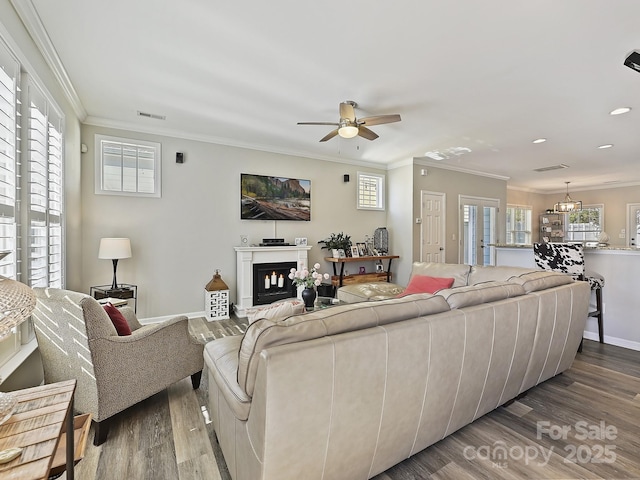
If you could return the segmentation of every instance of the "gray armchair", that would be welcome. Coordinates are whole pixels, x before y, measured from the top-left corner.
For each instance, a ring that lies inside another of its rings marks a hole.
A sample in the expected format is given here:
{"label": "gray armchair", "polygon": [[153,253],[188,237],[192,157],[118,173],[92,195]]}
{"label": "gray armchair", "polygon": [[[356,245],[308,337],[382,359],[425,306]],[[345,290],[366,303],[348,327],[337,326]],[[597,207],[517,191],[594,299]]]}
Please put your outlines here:
{"label": "gray armchair", "polygon": [[94,446],[105,442],[108,432],[108,419],[114,415],[164,389],[177,381],[190,375],[194,389],[199,387],[203,364],[203,345],[197,342],[188,332],[188,320],[186,316],[179,316],[161,323],[142,326],[138,321],[132,309],[127,307],[121,309],[132,331],[131,336],[118,336],[115,328],[101,305],[90,296],[72,291],[49,288],[35,288],[37,303],[33,315],[37,339],[43,363],[45,384],[76,378],[75,409],[82,413],[91,413],[95,424]]}

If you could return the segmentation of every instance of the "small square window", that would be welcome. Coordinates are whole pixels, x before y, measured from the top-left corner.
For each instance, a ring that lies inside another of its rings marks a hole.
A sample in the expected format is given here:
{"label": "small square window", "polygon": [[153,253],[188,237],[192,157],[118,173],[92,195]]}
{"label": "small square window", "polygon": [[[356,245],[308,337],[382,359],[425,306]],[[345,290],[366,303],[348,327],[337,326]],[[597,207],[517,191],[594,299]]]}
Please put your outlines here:
{"label": "small square window", "polygon": [[385,210],[385,199],[384,195],[385,185],[385,179],[384,175],[369,173],[357,172],[357,186],[358,190],[357,207],[359,209],[370,210]]}
{"label": "small square window", "polygon": [[105,136],[96,134],[95,139],[96,164],[95,189],[95,194],[137,196],[154,197],[161,198],[161,147],[160,143]]}

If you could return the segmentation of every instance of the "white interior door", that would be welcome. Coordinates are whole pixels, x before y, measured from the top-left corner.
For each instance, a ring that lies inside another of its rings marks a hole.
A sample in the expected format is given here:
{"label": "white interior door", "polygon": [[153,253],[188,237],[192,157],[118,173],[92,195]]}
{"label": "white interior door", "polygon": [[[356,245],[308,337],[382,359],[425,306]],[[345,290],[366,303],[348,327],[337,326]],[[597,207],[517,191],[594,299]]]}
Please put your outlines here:
{"label": "white interior door", "polygon": [[499,199],[459,196],[460,211],[460,262],[472,265],[495,265],[495,249],[494,245],[497,241],[497,222],[499,210]]}
{"label": "white interior door", "polygon": [[627,214],[627,229],[626,233],[627,239],[627,245],[630,247],[640,248],[640,203],[634,203],[632,204],[627,204],[628,211]]}
{"label": "white interior door", "polygon": [[421,221],[420,236],[421,240],[420,261],[436,263],[445,263],[445,194],[435,192],[421,191]]}

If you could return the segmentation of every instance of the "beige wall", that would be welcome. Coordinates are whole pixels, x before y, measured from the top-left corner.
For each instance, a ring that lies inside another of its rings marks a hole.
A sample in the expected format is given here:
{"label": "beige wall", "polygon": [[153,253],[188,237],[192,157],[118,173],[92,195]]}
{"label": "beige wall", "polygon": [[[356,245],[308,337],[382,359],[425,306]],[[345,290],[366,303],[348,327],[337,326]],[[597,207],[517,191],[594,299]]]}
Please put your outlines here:
{"label": "beige wall", "polygon": [[[420,217],[421,211],[421,191],[445,193],[446,203],[446,225],[445,229],[446,247],[446,263],[459,263],[459,196],[463,195],[495,199],[499,200],[500,208],[498,231],[498,241],[503,242],[505,238],[505,210],[507,198],[506,180],[499,179],[424,165],[416,161],[413,167],[413,217]],[[420,225],[413,222],[413,259],[420,260]],[[426,169],[426,175],[421,175],[421,169]]]}
{"label": "beige wall", "polygon": [[[386,212],[356,210],[356,175],[358,171],[386,173],[382,170],[167,137],[117,130],[85,125],[82,129],[82,140],[89,148],[83,156],[82,182],[83,270],[82,291],[88,292],[90,286],[110,283],[112,276],[111,262],[97,258],[100,237],[122,236],[131,238],[133,257],[118,262],[118,281],[139,285],[138,313],[142,318],[203,311],[203,289],[217,268],[230,288],[232,301],[236,296],[236,255],[233,247],[240,245],[240,235],[248,235],[250,244],[259,244],[263,238],[279,237],[293,244],[295,237],[307,237],[310,247],[310,263],[320,262],[324,271],[330,273],[331,265],[322,258],[328,254],[316,243],[331,233],[342,231],[352,236],[352,241],[362,241],[378,227],[386,225]],[[95,133],[161,142],[162,148],[162,199],[94,195],[94,137]],[[240,220],[240,173],[264,174],[311,180],[312,211],[310,222],[262,221]],[[176,164],[175,156],[177,151],[185,153],[185,164]],[[343,174],[350,174],[350,183],[343,182]],[[364,267],[374,270],[372,263]]]}
{"label": "beige wall", "polygon": [[412,187],[413,181],[413,164],[409,164],[391,169],[387,173],[389,198],[388,203],[388,217],[387,221],[390,238],[390,249],[392,254],[401,256],[392,263],[397,266],[391,270],[396,274],[392,281],[405,286],[409,280],[412,262],[417,259],[413,253],[413,247],[414,239],[412,222],[413,212],[412,203],[413,191]]}

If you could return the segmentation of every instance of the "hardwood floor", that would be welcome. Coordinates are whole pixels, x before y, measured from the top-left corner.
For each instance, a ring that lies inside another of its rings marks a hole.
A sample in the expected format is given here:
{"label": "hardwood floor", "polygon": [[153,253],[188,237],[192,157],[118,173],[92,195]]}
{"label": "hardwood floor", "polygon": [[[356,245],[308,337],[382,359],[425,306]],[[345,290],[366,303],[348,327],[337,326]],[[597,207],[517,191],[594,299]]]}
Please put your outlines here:
{"label": "hardwood floor", "polygon": [[[585,340],[583,352],[579,354],[570,370],[530,390],[527,395],[506,406],[500,407],[443,440],[375,477],[375,480],[464,479],[640,479],[640,433],[637,425],[640,420],[640,352]],[[207,376],[203,374],[201,389],[193,391],[188,378],[115,417],[107,442],[100,447],[88,446],[85,458],[76,466],[76,478],[83,480],[139,479],[160,480],[230,479],[212,427],[200,406],[206,405]]]}

